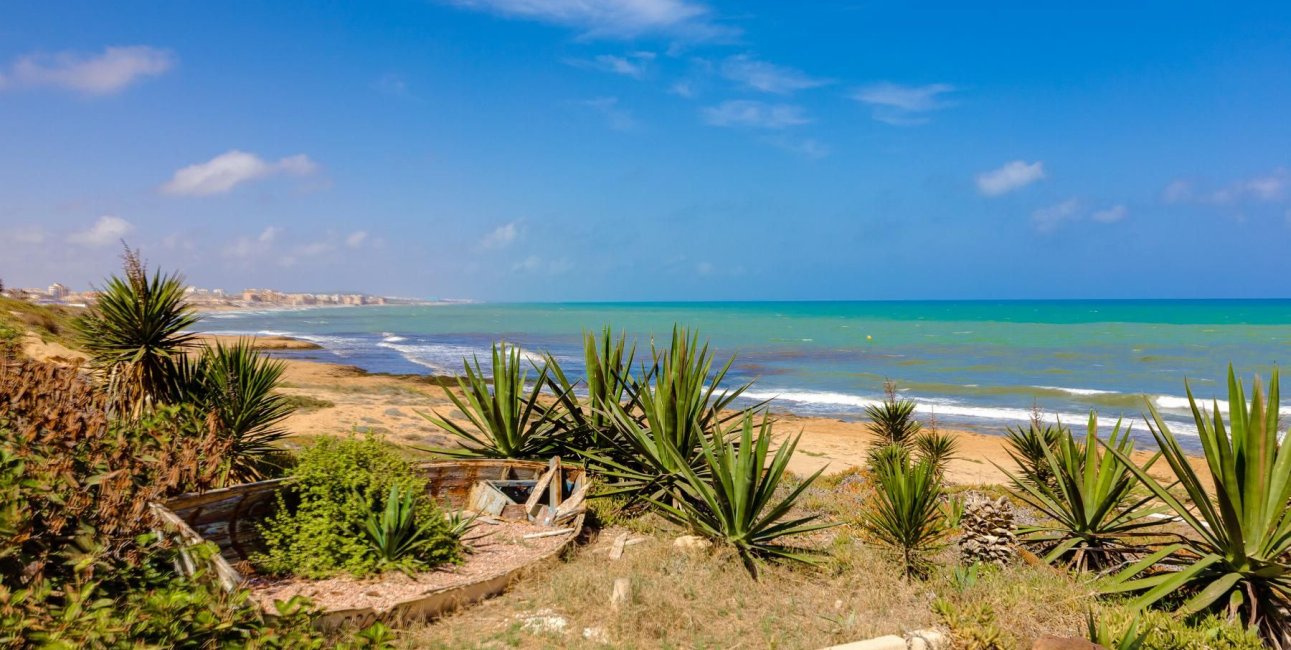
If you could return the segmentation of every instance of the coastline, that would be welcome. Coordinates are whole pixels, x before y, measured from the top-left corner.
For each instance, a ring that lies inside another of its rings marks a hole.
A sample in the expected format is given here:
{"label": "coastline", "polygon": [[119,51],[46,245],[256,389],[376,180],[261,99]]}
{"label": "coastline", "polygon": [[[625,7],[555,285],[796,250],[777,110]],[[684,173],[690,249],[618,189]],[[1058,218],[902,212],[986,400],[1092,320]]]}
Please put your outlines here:
{"label": "coastline", "polygon": [[[284,423],[298,444],[319,436],[369,432],[397,444],[414,447],[453,446],[453,438],[418,414],[438,410],[459,422],[443,390],[444,377],[371,373],[353,366],[316,360],[280,359],[286,364],[283,391],[304,405]],[[801,432],[800,443],[788,467],[801,476],[825,468],[828,473],[863,465],[872,440],[866,422],[796,415],[773,408],[775,436],[782,441]],[[947,482],[959,485],[1007,484],[1009,478],[999,467],[1013,468],[1005,436],[944,427],[940,430],[954,434],[960,445],[959,457],[949,464],[946,475]],[[254,337],[256,347],[268,350],[294,349],[290,344],[316,345],[286,336]],[[203,340],[229,343],[245,337],[230,335],[203,335]],[[1141,450],[1135,455],[1142,462],[1151,454]],[[1204,461],[1197,459],[1193,466],[1205,471]]]}

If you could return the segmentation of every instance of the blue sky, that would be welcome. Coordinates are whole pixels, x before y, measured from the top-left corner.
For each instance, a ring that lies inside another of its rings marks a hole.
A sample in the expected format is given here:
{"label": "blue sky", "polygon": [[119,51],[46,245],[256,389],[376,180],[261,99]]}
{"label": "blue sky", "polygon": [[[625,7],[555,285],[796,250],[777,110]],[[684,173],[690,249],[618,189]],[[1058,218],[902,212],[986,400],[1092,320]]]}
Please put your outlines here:
{"label": "blue sky", "polygon": [[92,284],[114,268],[122,236],[157,266],[182,269],[195,285],[507,300],[613,300],[1165,297],[1290,297],[1284,277],[1291,226],[1291,10],[1286,3],[1085,3],[1078,14],[1018,3],[811,2],[702,2],[694,0],[424,0],[352,3],[66,2],[3,4],[0,11],[0,275],[9,285]]}

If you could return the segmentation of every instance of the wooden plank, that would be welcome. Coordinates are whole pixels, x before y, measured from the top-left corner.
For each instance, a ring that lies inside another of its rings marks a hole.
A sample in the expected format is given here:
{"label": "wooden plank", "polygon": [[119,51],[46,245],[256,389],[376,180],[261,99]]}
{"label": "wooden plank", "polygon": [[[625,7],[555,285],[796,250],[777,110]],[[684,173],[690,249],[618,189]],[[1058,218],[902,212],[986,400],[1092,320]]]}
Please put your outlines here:
{"label": "wooden plank", "polygon": [[628,533],[621,533],[615,540],[609,552],[609,559],[615,561],[621,559],[625,548],[628,537]]}
{"label": "wooden plank", "polygon": [[563,528],[550,531],[546,531],[534,533],[531,533],[523,535],[523,539],[534,539],[560,535],[575,532],[576,528]]}
{"label": "wooden plank", "polygon": [[585,500],[587,492],[589,488],[589,484],[585,484],[576,489],[570,498],[561,503],[552,516],[552,522],[554,523],[573,516],[585,509]]}
{"label": "wooden plank", "polygon": [[553,473],[553,479],[549,486],[549,491],[548,506],[553,513],[557,510],[563,498],[563,494],[564,479],[559,456],[555,456],[550,460],[548,471]]}
{"label": "wooden plank", "polygon": [[524,505],[525,511],[530,518],[536,518],[539,512],[540,505],[542,496],[559,470],[559,457],[554,457],[548,470],[538,479],[530,496]]}

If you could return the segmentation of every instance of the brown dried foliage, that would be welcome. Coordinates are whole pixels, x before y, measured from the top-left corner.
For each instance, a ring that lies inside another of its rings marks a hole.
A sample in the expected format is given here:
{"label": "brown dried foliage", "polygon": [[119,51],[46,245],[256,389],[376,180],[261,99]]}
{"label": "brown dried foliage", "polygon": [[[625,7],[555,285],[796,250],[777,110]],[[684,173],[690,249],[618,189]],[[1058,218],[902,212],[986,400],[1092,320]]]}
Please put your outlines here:
{"label": "brown dried foliage", "polygon": [[108,399],[79,369],[23,359],[0,360],[0,443],[25,463],[25,476],[37,485],[27,493],[38,496],[29,500],[18,531],[4,542],[20,548],[27,564],[22,570],[28,580],[38,578],[51,563],[52,556],[89,543],[114,556],[132,548],[135,537],[154,528],[147,503],[177,493],[213,487],[229,443],[192,412],[176,408],[159,411],[151,417],[126,423],[112,420],[107,409]]}

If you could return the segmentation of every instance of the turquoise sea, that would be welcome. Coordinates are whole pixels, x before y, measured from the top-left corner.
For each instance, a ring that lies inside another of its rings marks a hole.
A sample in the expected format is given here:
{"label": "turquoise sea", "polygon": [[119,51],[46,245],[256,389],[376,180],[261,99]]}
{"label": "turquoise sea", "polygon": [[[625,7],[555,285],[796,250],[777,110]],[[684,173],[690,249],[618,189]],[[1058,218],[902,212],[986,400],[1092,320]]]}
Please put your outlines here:
{"label": "turquoise sea", "polygon": [[775,408],[801,414],[853,419],[882,394],[883,381],[890,378],[930,416],[947,425],[992,433],[1028,420],[1033,406],[1068,423],[1082,425],[1094,409],[1107,426],[1123,415],[1143,434],[1147,399],[1164,412],[1185,440],[1195,438],[1183,390],[1187,379],[1199,397],[1223,397],[1226,368],[1230,362],[1245,376],[1256,371],[1264,376],[1291,350],[1291,300],[1148,301],[996,301],[487,304],[459,304],[235,312],[207,314],[201,328],[210,332],[284,334],[319,342],[324,350],[287,354],[355,365],[374,372],[445,374],[460,371],[462,357],[478,354],[484,359],[491,341],[504,339],[532,352],[550,351],[575,374],[581,372],[580,332],[608,325],[635,335],[646,349],[652,336],[664,343],[674,322],[697,328],[721,356],[735,355],[735,380],[757,379],[751,398],[773,398]]}

